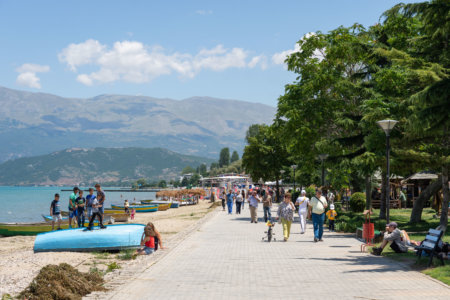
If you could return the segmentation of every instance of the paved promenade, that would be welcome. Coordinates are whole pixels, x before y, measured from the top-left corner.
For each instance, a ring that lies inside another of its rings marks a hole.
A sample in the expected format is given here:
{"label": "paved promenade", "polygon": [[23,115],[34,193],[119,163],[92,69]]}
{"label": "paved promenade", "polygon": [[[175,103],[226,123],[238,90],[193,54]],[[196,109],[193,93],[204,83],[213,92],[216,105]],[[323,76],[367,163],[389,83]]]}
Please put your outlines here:
{"label": "paved promenade", "polygon": [[450,288],[418,272],[412,271],[403,265],[385,258],[373,256],[360,252],[360,242],[349,236],[336,233],[325,233],[323,242],[313,243],[312,227],[310,223],[306,235],[299,234],[299,223],[293,224],[291,239],[287,242],[283,242],[281,225],[275,224],[276,242],[268,243],[261,240],[267,227],[262,219],[262,206],[258,213],[260,223],[250,224],[248,204],[241,215],[229,215],[221,211],[206,222],[197,230],[155,264],[106,295],[108,299],[251,299],[425,299],[450,299]]}

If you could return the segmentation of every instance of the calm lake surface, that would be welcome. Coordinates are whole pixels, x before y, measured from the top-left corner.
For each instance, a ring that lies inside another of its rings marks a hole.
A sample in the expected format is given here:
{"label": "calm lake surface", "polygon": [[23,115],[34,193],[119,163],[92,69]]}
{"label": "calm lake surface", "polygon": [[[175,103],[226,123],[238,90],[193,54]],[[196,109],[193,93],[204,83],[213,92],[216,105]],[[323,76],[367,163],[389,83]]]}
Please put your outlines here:
{"label": "calm lake surface", "polygon": [[[43,221],[42,214],[49,215],[50,205],[54,197],[55,192],[60,194],[61,208],[67,212],[68,203],[71,192],[62,192],[61,189],[71,189],[74,187],[18,187],[0,186],[0,223],[5,222],[39,222]],[[117,192],[105,192],[106,196],[106,208],[109,208],[111,204],[117,204],[122,205],[125,199],[128,199],[130,202],[148,199],[155,199],[155,192],[125,192],[119,191]],[[114,188],[108,187],[104,189],[120,190],[120,188]],[[88,188],[83,187],[79,187],[84,190]],[[88,194],[85,190],[84,197]]]}

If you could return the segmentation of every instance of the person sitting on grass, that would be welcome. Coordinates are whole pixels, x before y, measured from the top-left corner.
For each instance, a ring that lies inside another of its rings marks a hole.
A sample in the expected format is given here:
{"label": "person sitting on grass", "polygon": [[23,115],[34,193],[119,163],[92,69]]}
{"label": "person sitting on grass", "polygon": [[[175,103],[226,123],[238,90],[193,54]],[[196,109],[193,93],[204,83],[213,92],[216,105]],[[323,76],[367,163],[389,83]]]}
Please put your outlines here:
{"label": "person sitting on grass", "polygon": [[156,250],[158,249],[158,244],[161,249],[164,249],[162,245],[162,240],[160,234],[155,228],[154,224],[150,222],[144,227],[144,232],[141,238],[141,243],[140,243],[143,248],[137,250],[136,255],[147,255],[151,254]]}
{"label": "person sitting on grass", "polygon": [[409,246],[420,246],[421,243],[417,241],[413,240],[411,240],[409,236],[405,230],[401,230],[402,236],[403,241]]}
{"label": "person sitting on grass", "polygon": [[372,248],[372,254],[379,256],[382,252],[388,243],[391,242],[390,246],[392,250],[393,250],[397,253],[406,253],[407,251],[407,247],[405,242],[402,238],[402,232],[396,227],[398,227],[396,222],[390,222],[390,223],[386,225],[386,232],[385,230],[383,241],[380,247],[376,247]]}

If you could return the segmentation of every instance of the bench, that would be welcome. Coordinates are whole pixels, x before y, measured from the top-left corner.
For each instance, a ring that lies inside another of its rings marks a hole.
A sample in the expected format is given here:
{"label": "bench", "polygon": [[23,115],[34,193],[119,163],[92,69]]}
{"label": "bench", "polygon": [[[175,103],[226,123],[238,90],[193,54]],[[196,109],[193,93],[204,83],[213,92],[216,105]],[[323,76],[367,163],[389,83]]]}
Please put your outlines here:
{"label": "bench", "polygon": [[440,243],[442,243],[441,239],[443,235],[443,231],[439,230],[431,229],[430,228],[423,242],[422,242],[420,246],[414,247],[417,252],[418,258],[416,264],[420,259],[421,257],[423,252],[427,253],[430,256],[429,261],[427,266],[430,267],[431,264],[434,256],[438,257],[440,260],[442,265],[444,265],[445,264],[443,258],[443,257],[438,255],[438,248]]}

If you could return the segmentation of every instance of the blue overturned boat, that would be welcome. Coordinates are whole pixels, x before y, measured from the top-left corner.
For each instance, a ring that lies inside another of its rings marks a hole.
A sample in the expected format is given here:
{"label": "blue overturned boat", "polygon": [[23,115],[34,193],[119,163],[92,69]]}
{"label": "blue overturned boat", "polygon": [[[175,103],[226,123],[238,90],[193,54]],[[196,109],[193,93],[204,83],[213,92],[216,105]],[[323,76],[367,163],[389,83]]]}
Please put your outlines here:
{"label": "blue overturned boat", "polygon": [[104,230],[96,226],[91,232],[85,228],[70,229],[54,231],[40,234],[36,236],[34,247],[34,252],[59,251],[88,251],[115,250],[134,249],[139,248],[141,239],[145,225],[139,224],[125,224],[121,225],[108,225]]}

